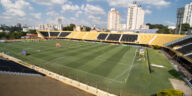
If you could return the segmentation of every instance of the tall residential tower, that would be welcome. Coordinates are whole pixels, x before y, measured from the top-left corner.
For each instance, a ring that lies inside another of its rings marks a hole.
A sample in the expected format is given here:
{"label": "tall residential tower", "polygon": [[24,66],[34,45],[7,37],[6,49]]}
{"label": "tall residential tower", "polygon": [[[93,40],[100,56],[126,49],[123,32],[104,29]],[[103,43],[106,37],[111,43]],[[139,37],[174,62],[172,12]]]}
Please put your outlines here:
{"label": "tall residential tower", "polygon": [[120,15],[118,11],[115,10],[115,8],[113,8],[109,11],[108,16],[108,29],[111,30],[119,30],[120,19]]}
{"label": "tall residential tower", "polygon": [[142,25],[144,25],[144,11],[141,6],[142,5],[137,5],[135,1],[128,9],[127,22],[127,30],[129,30],[142,29]]}

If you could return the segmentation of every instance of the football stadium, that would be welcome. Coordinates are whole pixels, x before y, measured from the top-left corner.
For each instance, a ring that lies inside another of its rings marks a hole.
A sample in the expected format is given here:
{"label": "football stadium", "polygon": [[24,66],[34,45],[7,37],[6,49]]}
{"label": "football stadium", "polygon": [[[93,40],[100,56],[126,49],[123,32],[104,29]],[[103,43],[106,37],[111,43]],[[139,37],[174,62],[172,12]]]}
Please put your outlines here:
{"label": "football stadium", "polygon": [[[83,84],[90,86],[97,89],[95,92],[90,92],[90,87],[86,87],[84,91],[85,91],[94,95],[104,96],[97,90],[101,90],[105,92],[110,93],[111,96],[115,95],[120,96],[149,96],[161,91],[165,89],[174,89],[172,80],[179,80],[183,81],[190,86],[192,82],[192,52],[192,35],[161,34],[128,33],[120,33],[98,32],[85,32],[63,31],[56,31],[38,30],[37,32],[39,39],[19,40],[21,39],[13,40],[8,40],[4,43],[1,43],[0,46],[1,57],[5,57],[9,59],[14,58],[12,60],[24,66],[33,66],[30,68],[38,67],[49,71],[59,75],[53,78],[59,78],[59,76],[63,76],[70,79],[80,82],[77,86],[81,86]],[[7,67],[3,67],[3,65],[0,65],[1,69],[8,70],[12,70],[15,68]],[[42,71],[35,70],[43,74]],[[72,81],[69,83],[74,84]],[[49,73],[48,76],[52,74]],[[105,95],[109,96],[109,94]]]}

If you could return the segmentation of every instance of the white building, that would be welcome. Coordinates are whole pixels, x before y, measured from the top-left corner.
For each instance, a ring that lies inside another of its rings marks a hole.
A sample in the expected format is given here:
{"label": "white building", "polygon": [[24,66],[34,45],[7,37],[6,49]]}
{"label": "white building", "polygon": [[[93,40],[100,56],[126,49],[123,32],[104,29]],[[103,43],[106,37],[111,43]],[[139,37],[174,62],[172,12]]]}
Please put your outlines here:
{"label": "white building", "polygon": [[55,30],[55,25],[53,24],[43,24],[39,25],[39,30]]}
{"label": "white building", "polygon": [[190,4],[186,4],[184,7],[180,8],[178,8],[177,13],[177,25],[176,23],[177,30],[181,29],[178,27],[182,24],[187,23],[191,26],[189,27],[192,27],[192,1]]}
{"label": "white building", "polygon": [[115,10],[115,8],[113,8],[109,11],[108,16],[108,29],[111,30],[119,30],[120,19],[120,15],[118,11]]}
{"label": "white building", "polygon": [[140,26],[140,29],[149,29],[149,25],[144,24]]}
{"label": "white building", "polygon": [[136,4],[136,2],[135,2],[128,8],[127,23],[127,30],[130,30],[141,29],[142,25],[144,25],[144,11],[141,6]]}
{"label": "white building", "polygon": [[119,24],[119,30],[122,31],[126,30],[127,26],[126,24]]}

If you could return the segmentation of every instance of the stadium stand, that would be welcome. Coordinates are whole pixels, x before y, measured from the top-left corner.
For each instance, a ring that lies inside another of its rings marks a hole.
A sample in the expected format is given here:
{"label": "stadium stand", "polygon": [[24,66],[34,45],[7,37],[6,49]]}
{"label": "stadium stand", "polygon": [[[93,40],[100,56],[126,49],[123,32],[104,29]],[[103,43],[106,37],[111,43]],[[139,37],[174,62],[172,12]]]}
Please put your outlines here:
{"label": "stadium stand", "polygon": [[191,59],[192,59],[192,54],[187,56],[188,57]]}
{"label": "stadium stand", "polygon": [[192,63],[187,60],[186,61],[183,57],[177,56],[175,58],[184,68],[185,66],[185,70],[186,68],[192,75]]}
{"label": "stadium stand", "polygon": [[133,42],[137,41],[138,35],[134,35],[124,34],[123,35],[121,39],[121,41]]}
{"label": "stadium stand", "polygon": [[97,37],[99,33],[97,32],[87,32],[88,34],[82,39],[89,40],[97,40]]}
{"label": "stadium stand", "polygon": [[68,36],[71,32],[61,32],[60,36],[58,37],[64,37]]}
{"label": "stadium stand", "polygon": [[99,40],[105,40],[108,34],[102,33],[100,33],[97,38]]}
{"label": "stadium stand", "polygon": [[75,38],[78,34],[80,32],[71,32],[70,34],[65,37],[70,39],[71,38]]}
{"label": "stadium stand", "polygon": [[[57,39],[58,38],[62,38],[64,37],[70,39],[88,40],[100,41],[111,42],[111,41],[119,43],[133,43],[131,44],[137,43],[135,44],[150,45],[166,46],[168,45],[163,45],[169,42],[171,42],[177,39],[183,38],[183,37],[187,35],[183,35],[167,34],[153,34],[135,33],[112,33],[110,34],[106,32],[79,32],[65,31],[61,31],[58,35]],[[50,32],[51,37],[50,35],[50,39],[51,38],[53,37],[52,33],[54,34],[58,34],[52,32],[58,32],[60,31],[55,31],[47,32],[49,31],[43,30],[38,30],[37,32],[39,37],[42,38],[47,38],[47,35],[48,37]],[[39,34],[43,34],[44,35],[39,35]],[[189,41],[191,40],[190,38]]]}
{"label": "stadium stand", "polygon": [[79,33],[76,37],[76,39],[83,39],[84,35],[85,37],[86,32],[77,32]]}
{"label": "stadium stand", "polygon": [[163,44],[167,43],[180,38],[184,36],[171,35],[167,34],[168,35],[160,34],[159,35],[155,35],[156,37],[151,43],[151,45],[156,45],[163,46]]}
{"label": "stadium stand", "polygon": [[49,35],[48,32],[40,32],[41,34],[42,35],[46,37],[50,36]]}
{"label": "stadium stand", "polygon": [[7,60],[0,58],[0,71],[5,72],[15,72],[24,73],[39,74],[44,75],[40,73],[26,67],[20,65],[12,61]]}
{"label": "stadium stand", "polygon": [[110,34],[107,39],[107,40],[112,41],[119,41],[121,34]]}
{"label": "stadium stand", "polygon": [[170,47],[172,48],[176,46],[180,46],[185,45],[189,43],[192,43],[192,35],[190,35],[185,37],[184,37],[171,42],[165,44],[165,46]]}
{"label": "stadium stand", "polygon": [[183,53],[181,54],[186,54],[191,52],[192,50],[192,43],[188,44],[187,44],[176,50],[177,51]]}
{"label": "stadium stand", "polygon": [[58,36],[60,32],[50,32],[50,36],[57,37]]}
{"label": "stadium stand", "polygon": [[139,36],[138,40],[140,44],[149,44],[149,43],[155,36],[155,34],[139,34]]}

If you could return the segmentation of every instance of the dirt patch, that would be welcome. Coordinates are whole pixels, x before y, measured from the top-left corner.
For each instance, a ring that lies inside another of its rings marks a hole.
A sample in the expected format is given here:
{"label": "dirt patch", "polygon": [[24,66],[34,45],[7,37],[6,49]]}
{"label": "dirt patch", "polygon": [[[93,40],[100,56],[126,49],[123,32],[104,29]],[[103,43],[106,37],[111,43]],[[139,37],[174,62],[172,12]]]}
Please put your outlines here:
{"label": "dirt patch", "polygon": [[0,96],[94,96],[91,94],[87,93],[83,91],[68,85],[62,83],[58,81],[45,76],[32,76],[16,75],[0,74]]}
{"label": "dirt patch", "polygon": [[185,96],[192,96],[192,89],[183,81],[175,79],[169,79],[174,89],[179,90],[184,92]]}

